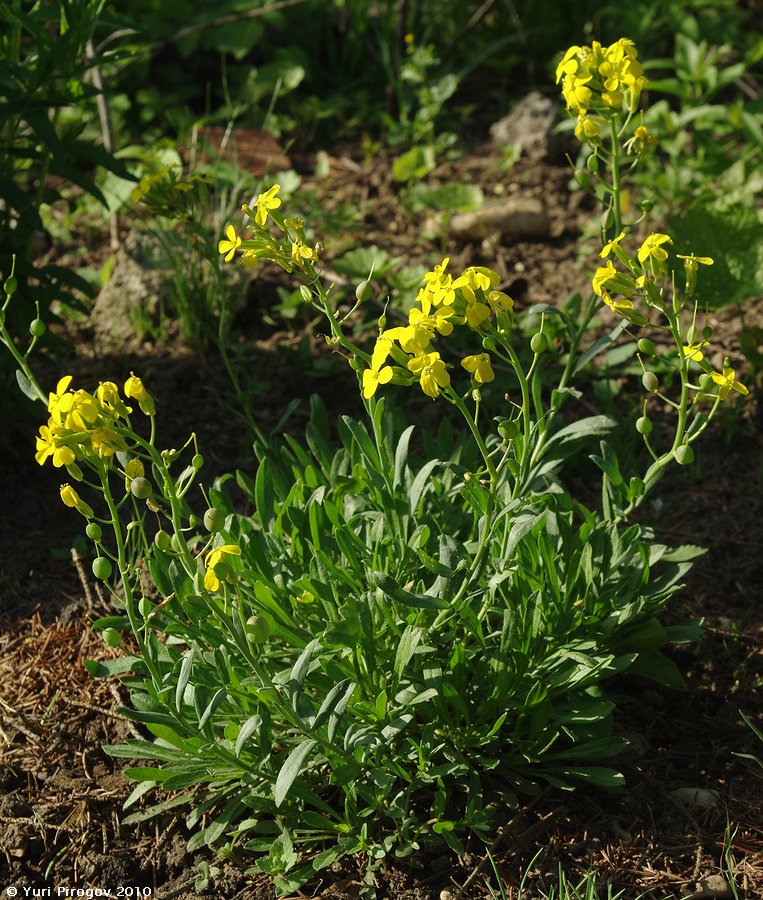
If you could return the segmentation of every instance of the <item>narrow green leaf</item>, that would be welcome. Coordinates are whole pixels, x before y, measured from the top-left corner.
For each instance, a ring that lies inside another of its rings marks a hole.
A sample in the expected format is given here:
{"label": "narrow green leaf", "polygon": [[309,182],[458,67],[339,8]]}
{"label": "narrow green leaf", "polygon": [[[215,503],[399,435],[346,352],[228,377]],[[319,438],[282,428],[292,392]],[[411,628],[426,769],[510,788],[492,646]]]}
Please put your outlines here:
{"label": "narrow green leaf", "polygon": [[206,725],[214,713],[227,697],[227,690],[224,688],[220,688],[215,693],[202,715],[199,721],[199,730],[203,730]]}
{"label": "narrow green leaf", "polygon": [[310,754],[318,742],[311,739],[302,742],[292,750],[281,768],[277,777],[274,789],[274,800],[277,807],[281,805],[293,783],[302,770]]}
{"label": "narrow green leaf", "polygon": [[424,634],[424,629],[410,625],[409,624],[404,631],[399,642],[394,663],[394,671],[397,678],[401,679],[404,672]]}
{"label": "narrow green leaf", "polygon": [[404,430],[398,442],[395,454],[395,465],[393,482],[393,486],[397,487],[401,485],[403,481],[403,476],[408,456],[409,445],[410,439],[415,429],[414,424]]}
{"label": "narrow green leaf", "polygon": [[195,651],[192,647],[184,656],[181,665],[175,692],[175,707],[180,712],[183,706],[185,690],[190,678]]}
{"label": "narrow green leaf", "polygon": [[255,714],[245,721],[241,728],[234,747],[235,757],[239,757],[242,749],[249,737],[262,726],[262,719],[259,714]]}

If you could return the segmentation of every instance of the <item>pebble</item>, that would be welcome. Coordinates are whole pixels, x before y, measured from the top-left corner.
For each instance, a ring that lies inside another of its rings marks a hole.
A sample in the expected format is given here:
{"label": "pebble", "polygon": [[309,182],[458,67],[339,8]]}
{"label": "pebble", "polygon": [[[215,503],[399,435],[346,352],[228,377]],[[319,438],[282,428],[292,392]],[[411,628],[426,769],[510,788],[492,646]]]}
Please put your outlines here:
{"label": "pebble", "polygon": [[498,232],[505,238],[516,240],[529,239],[543,239],[549,236],[550,226],[550,218],[541,201],[536,198],[514,196],[488,201],[474,211],[459,213],[453,216],[448,223],[448,231],[451,236],[464,240],[479,240]]}

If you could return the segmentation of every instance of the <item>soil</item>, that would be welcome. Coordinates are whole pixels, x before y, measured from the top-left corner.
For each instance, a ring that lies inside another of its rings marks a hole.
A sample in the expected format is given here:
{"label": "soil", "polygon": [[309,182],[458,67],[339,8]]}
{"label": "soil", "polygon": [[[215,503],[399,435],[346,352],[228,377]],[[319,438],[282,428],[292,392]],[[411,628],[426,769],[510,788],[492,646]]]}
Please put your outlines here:
{"label": "soil", "polygon": [[[671,621],[706,620],[700,644],[678,647],[670,653],[688,682],[685,693],[628,678],[616,683],[618,731],[632,741],[620,762],[629,786],[622,794],[547,791],[522,808],[499,831],[491,851],[495,872],[484,847],[471,841],[463,858],[429,853],[381,868],[374,874],[378,897],[405,900],[498,896],[497,871],[508,897],[530,897],[554,890],[560,866],[574,884],[593,868],[603,896],[622,890],[622,897],[763,897],[763,771],[741,754],[763,755],[763,746],[742,719],[742,712],[761,727],[763,670],[762,425],[758,395],[753,392],[739,416],[727,415],[706,435],[694,466],[668,476],[647,511],[661,541],[703,545],[709,552],[698,560],[670,612]],[[131,790],[121,764],[100,749],[140,731],[116,711],[128,698],[118,679],[91,679],[82,661],[115,655],[88,626],[108,609],[107,599],[91,579],[76,515],[58,503],[58,474],[33,462],[33,437],[39,423],[23,412],[0,436],[0,889],[43,897],[47,888],[121,892],[121,896],[189,897],[268,898],[275,895],[264,877],[246,875],[239,864],[216,860],[212,850],[187,852],[188,831],[181,815],[125,827],[122,806]],[[484,264],[497,269],[520,309],[537,302],[556,302],[586,287],[590,268],[577,262],[580,236],[591,220],[592,206],[566,189],[570,171],[562,159],[522,159],[507,171],[497,150],[486,144],[435,171],[436,181],[480,184],[488,198],[515,194],[543,199],[552,224],[545,240],[504,242],[495,237],[467,245],[425,236],[427,215],[407,213],[384,156],[348,164],[337,151],[328,177],[315,185],[328,209],[351,203],[361,210],[352,239],[357,244],[376,244],[410,264],[450,255],[453,265]],[[158,345],[143,340],[106,354],[85,324],[66,333],[68,344],[57,360],[39,360],[44,385],[70,371],[82,385],[139,371],[157,399],[167,446],[194,430],[214,472],[250,465],[251,454],[224,403],[227,381],[214,351],[200,355],[177,338]],[[262,321],[277,284],[290,285],[270,273],[257,283],[256,297],[237,321],[238,352],[262,383],[253,405],[262,427],[272,428],[288,400],[320,392],[333,412],[357,412],[355,382],[301,319],[273,328]],[[333,870],[298,896],[360,897],[365,859],[359,858]],[[726,309],[714,316],[717,344],[734,357],[739,327],[738,311]],[[759,296],[743,304],[748,327],[763,325]],[[92,265],[98,266],[110,252],[106,240],[91,244]],[[736,355],[738,377],[752,386],[755,376]],[[216,868],[207,886],[196,882],[205,864]],[[306,418],[304,401],[291,421],[297,432]],[[56,259],[67,262],[67,247],[56,247]],[[329,261],[334,237],[325,237]]]}

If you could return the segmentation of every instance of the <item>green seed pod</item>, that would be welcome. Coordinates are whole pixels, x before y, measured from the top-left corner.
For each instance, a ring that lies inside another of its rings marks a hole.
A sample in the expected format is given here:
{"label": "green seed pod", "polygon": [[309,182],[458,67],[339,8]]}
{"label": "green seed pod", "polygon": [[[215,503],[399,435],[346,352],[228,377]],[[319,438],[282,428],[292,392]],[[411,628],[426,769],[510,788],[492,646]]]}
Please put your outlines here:
{"label": "green seed pod", "polygon": [[530,344],[531,349],[536,355],[544,352],[548,347],[548,340],[543,332],[539,332],[532,336]]}
{"label": "green seed pod", "polygon": [[713,386],[714,383],[711,375],[707,373],[703,373],[699,379],[699,385],[702,390],[706,392],[709,392]]}
{"label": "green seed pod", "polygon": [[309,287],[303,284],[299,288],[302,299],[306,302],[311,302],[312,298],[312,293]]}
{"label": "green seed pod", "polygon": [[246,623],[245,630],[248,640],[253,643],[260,643],[266,641],[270,634],[270,627],[267,621],[263,617],[256,615],[249,617]]}
{"label": "green seed pod", "polygon": [[645,489],[645,484],[643,480],[636,476],[632,476],[629,482],[629,498],[634,499],[643,496]]}
{"label": "green seed pod", "polygon": [[182,551],[185,542],[180,539],[177,534],[172,534],[170,541],[170,547],[176,552],[180,553]]}
{"label": "green seed pod", "polygon": [[17,288],[17,280],[15,276],[11,275],[7,279],[4,284],[4,290],[6,295],[10,297],[16,292]]}
{"label": "green seed pod", "polygon": [[356,299],[360,302],[364,302],[370,299],[373,293],[372,285],[370,281],[364,280],[357,285],[355,292]]}
{"label": "green seed pod", "polygon": [[649,356],[655,356],[655,349],[654,345],[652,341],[646,338],[640,338],[637,344],[638,350],[643,354]]}
{"label": "green seed pod", "polygon": [[659,383],[657,376],[652,371],[646,371],[642,377],[642,384],[647,391],[654,392],[658,391]]}
{"label": "green seed pod", "polygon": [[154,537],[154,543],[157,548],[163,551],[168,551],[171,547],[171,539],[169,534],[163,530],[158,530]]}
{"label": "green seed pod", "polygon": [[46,326],[44,322],[39,318],[35,318],[30,324],[29,329],[31,336],[39,338],[44,334],[46,330]]}
{"label": "green seed pod", "polygon": [[225,524],[225,514],[219,509],[214,507],[207,510],[203,519],[205,528],[211,533],[216,533],[222,530]]}
{"label": "green seed pod", "polygon": [[102,530],[100,526],[94,522],[90,522],[86,528],[86,533],[87,537],[94,541],[99,541],[102,536]]}
{"label": "green seed pod", "polygon": [[120,632],[113,628],[107,628],[102,631],[102,638],[107,645],[111,647],[118,647],[121,643],[121,636]]}
{"label": "green seed pod", "polygon": [[104,556],[100,556],[95,559],[92,564],[92,572],[97,579],[105,581],[111,577],[112,571],[112,564],[110,560]]}
{"label": "green seed pod", "polygon": [[490,351],[494,350],[496,343],[495,338],[491,336],[487,336],[483,339],[482,344],[483,350]]}
{"label": "green seed pod", "polygon": [[692,463],[695,455],[693,450],[688,444],[683,444],[675,451],[675,458],[678,463],[682,465],[688,465]]}
{"label": "green seed pod", "polygon": [[149,481],[143,477],[136,477],[130,481],[130,491],[137,499],[146,499],[152,495],[152,487]]}
{"label": "green seed pod", "polygon": [[204,458],[202,454],[198,453],[193,456],[192,461],[192,465],[194,469],[198,470],[202,468],[204,464]]}
{"label": "green seed pod", "polygon": [[153,605],[149,599],[143,596],[138,603],[138,610],[141,616],[145,619],[149,616],[153,609]]}
{"label": "green seed pod", "polygon": [[711,326],[705,325],[702,330],[702,339],[706,341],[710,340],[713,334],[713,330]]}
{"label": "green seed pod", "polygon": [[642,416],[636,420],[636,428],[639,433],[643,435],[649,435],[653,429],[653,425],[650,419],[646,416]]}
{"label": "green seed pod", "polygon": [[515,421],[509,420],[504,420],[499,424],[498,429],[499,435],[505,440],[511,440],[517,437],[519,433],[519,428]]}

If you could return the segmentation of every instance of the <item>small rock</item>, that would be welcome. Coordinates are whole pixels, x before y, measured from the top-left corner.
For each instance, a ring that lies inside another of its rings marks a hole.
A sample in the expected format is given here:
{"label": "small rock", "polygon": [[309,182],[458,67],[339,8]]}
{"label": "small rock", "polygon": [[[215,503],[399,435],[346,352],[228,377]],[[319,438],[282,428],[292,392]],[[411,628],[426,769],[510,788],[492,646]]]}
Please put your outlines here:
{"label": "small rock", "polygon": [[696,890],[683,900],[726,900],[733,897],[733,892],[725,878],[719,874],[713,874],[707,876],[699,881],[696,885]]}
{"label": "small rock", "polygon": [[682,787],[668,792],[667,797],[675,802],[678,806],[700,809],[710,809],[719,807],[720,803],[718,794],[714,791],[697,787]]}
{"label": "small rock", "polygon": [[503,237],[515,240],[530,239],[528,240],[548,238],[550,227],[550,218],[540,199],[515,196],[488,201],[476,210],[455,214],[448,223],[448,231],[451,236],[465,240],[480,240],[498,231]]}
{"label": "small rock", "polygon": [[440,900],[454,900],[454,894],[449,891],[449,890],[445,889],[441,891],[439,896]]}
{"label": "small rock", "polygon": [[556,137],[551,134],[560,110],[559,104],[537,91],[533,91],[517,103],[515,107],[505,116],[493,124],[490,129],[491,138],[495,144],[512,146],[531,157],[542,158],[548,156]]}

